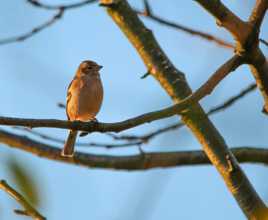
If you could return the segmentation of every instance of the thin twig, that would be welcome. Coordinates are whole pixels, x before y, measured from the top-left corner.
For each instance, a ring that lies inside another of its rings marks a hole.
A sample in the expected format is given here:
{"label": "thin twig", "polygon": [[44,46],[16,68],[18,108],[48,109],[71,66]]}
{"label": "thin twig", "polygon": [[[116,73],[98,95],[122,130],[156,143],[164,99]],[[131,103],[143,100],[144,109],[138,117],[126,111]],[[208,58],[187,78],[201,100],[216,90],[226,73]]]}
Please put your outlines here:
{"label": "thin twig", "polygon": [[17,36],[5,38],[6,39],[0,39],[0,45],[8,44],[17,42],[21,42],[31,37],[47,28],[52,25],[62,17],[66,9],[67,10],[72,9],[79,8],[88,4],[93,3],[98,1],[94,0],[88,0],[76,3],[65,5],[51,5],[43,3],[37,0],[27,0],[27,2],[36,7],[42,8],[48,10],[58,10],[58,13],[55,15],[50,19],[44,23],[23,34]]}
{"label": "thin twig", "polygon": [[[118,135],[110,133],[105,133],[108,135],[112,137],[113,139],[118,140],[124,140],[135,141],[140,140],[145,142],[146,143],[156,136],[172,130],[174,130],[182,127],[185,125],[181,122],[177,123],[175,123],[148,133],[140,136],[138,135]],[[221,104],[213,107],[208,111],[208,115],[212,115],[224,110],[234,104],[243,97],[256,89],[256,84],[252,83],[242,90],[237,94],[229,98]]]}
{"label": "thin twig", "polygon": [[210,34],[208,33],[197,30],[171,21],[169,21],[154,14],[150,14],[137,10],[136,9],[136,13],[161,24],[178,30],[182,31],[191,35],[200,37],[208,41],[211,41],[219,45],[220,46],[231,49],[234,49],[234,45]]}
{"label": "thin twig", "polygon": [[23,214],[33,218],[33,219],[38,220],[45,220],[46,218],[41,215],[37,210],[30,205],[24,197],[13,188],[9,185],[8,184],[5,180],[1,180],[0,183],[0,189],[4,190],[7,193],[12,197],[19,203],[23,206],[25,210],[16,210],[15,213]]}
{"label": "thin twig", "polygon": [[265,39],[260,39],[260,43],[261,42],[268,47],[268,41],[263,40]]}
{"label": "thin twig", "polygon": [[[78,147],[98,147],[110,149],[119,148],[125,147],[136,146],[143,144],[143,142],[139,140],[140,141],[134,141],[130,142],[113,144],[114,143],[104,143],[92,142],[86,143],[76,142],[76,144],[74,144]],[[53,137],[49,135],[30,129],[26,127],[16,127],[15,125],[14,129],[19,130],[25,131],[35,136],[43,139],[46,140],[52,141],[56,143],[63,144],[65,143],[65,140],[59,138]]]}
{"label": "thin twig", "polygon": [[27,0],[27,2],[36,7],[42,8],[48,10],[56,10],[61,9],[66,10],[79,8],[88,4],[93,3],[98,1],[96,0],[87,0],[79,2],[66,5],[51,5],[44,3],[41,2],[37,0]]}
{"label": "thin twig", "polygon": [[242,90],[236,95],[231,97],[223,103],[210,109],[208,112],[208,115],[212,115],[220,111],[222,111],[234,104],[234,103],[242,98],[246,95],[255,90],[257,87],[255,83],[252,83]]}
{"label": "thin twig", "polygon": [[16,42],[20,42],[25,40],[33,36],[38,33],[47,28],[53,24],[61,18],[62,18],[64,11],[65,10],[60,9],[56,15],[55,15],[50,19],[44,23],[34,28],[28,32],[24,33],[24,34],[8,38],[4,39],[0,39],[0,45],[2,45]]}
{"label": "thin twig", "polygon": [[182,31],[191,35],[200,37],[206,40],[214,42],[220,46],[231,49],[234,49],[234,45],[219,38],[205,32],[199,31],[171,21],[168,21],[168,20],[154,14],[148,0],[144,0],[144,11],[142,11],[135,9],[135,12],[140,15],[152,20],[160,24],[176,29]]}

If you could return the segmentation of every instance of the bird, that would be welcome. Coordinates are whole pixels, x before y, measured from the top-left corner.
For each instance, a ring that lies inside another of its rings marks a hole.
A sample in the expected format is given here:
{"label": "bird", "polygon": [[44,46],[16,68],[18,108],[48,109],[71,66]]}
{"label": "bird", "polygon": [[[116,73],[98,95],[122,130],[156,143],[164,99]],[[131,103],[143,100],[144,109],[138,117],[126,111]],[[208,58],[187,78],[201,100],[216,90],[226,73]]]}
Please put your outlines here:
{"label": "bird", "polygon": [[[99,72],[102,66],[93,61],[89,60],[84,60],[86,61],[81,62],[79,66],[73,79],[69,85],[67,91],[66,110],[66,114],[69,121],[79,121],[86,122],[94,120],[100,109],[102,104],[103,98],[103,87]],[[74,147],[76,139],[78,132],[77,130],[70,130],[68,137],[61,152],[61,156],[68,157],[73,157],[74,153]]]}

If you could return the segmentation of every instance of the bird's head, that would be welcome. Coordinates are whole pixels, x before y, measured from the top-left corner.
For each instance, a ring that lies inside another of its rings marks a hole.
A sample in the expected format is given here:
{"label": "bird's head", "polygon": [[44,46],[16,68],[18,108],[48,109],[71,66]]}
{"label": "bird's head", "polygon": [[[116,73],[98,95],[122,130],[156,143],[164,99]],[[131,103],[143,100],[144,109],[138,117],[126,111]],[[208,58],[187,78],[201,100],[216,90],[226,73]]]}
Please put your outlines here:
{"label": "bird's head", "polygon": [[79,72],[83,74],[91,74],[98,73],[101,68],[103,67],[99,65],[96,62],[88,60],[81,62],[81,64],[79,66]]}

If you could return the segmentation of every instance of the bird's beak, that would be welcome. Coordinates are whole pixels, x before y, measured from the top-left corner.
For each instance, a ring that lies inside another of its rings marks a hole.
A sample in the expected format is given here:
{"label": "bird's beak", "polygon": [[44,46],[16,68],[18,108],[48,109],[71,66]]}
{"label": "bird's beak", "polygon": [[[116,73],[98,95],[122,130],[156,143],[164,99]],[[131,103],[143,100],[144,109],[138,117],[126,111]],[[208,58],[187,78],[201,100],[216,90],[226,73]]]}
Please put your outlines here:
{"label": "bird's beak", "polygon": [[99,65],[99,70],[103,68],[103,66]]}

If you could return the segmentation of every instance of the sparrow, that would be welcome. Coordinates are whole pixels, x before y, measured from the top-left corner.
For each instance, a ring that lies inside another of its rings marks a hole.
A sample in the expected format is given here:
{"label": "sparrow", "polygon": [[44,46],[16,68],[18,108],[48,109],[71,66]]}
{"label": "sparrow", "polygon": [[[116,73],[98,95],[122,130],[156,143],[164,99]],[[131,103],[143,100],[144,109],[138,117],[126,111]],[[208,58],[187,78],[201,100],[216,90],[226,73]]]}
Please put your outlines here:
{"label": "sparrow", "polygon": [[[103,99],[103,88],[99,72],[102,67],[93,61],[87,60],[81,63],[78,68],[75,75],[68,88],[67,96],[66,111],[67,117],[69,121],[80,121],[85,122],[94,120],[101,107]],[[66,141],[63,149],[61,155],[65,157],[73,157],[74,151],[74,147],[76,139],[78,132],[77,130],[70,130],[68,137]]]}

